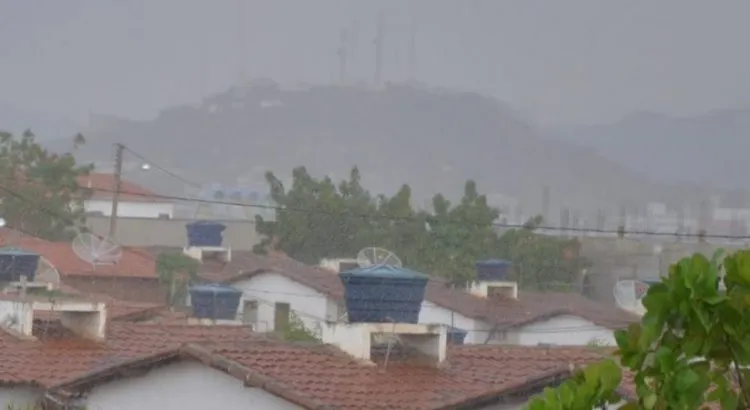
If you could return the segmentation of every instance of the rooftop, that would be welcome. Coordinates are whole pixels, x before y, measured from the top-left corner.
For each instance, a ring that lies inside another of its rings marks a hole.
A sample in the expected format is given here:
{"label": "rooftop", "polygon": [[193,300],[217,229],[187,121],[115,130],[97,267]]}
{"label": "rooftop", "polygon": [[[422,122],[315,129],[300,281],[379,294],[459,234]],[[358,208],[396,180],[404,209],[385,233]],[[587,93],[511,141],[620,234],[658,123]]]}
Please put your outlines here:
{"label": "rooftop", "polygon": [[[518,299],[506,298],[498,298],[486,299],[469,293],[462,289],[453,288],[439,278],[431,277],[427,286],[425,300],[468,317],[485,321],[497,325],[501,328],[510,328],[562,315],[578,316],[604,327],[613,329],[624,328],[629,324],[639,321],[639,317],[612,306],[593,301],[579,294],[559,292],[520,292]],[[319,267],[306,265],[283,255],[259,255],[249,251],[234,251],[230,263],[224,263],[218,260],[204,261],[200,269],[200,275],[207,280],[219,282],[231,282],[269,272],[274,272],[311,288],[335,300],[343,300],[344,292],[343,286],[337,275]]]}
{"label": "rooftop", "polygon": [[63,276],[125,277],[155,279],[157,275],[153,256],[136,248],[123,247],[121,259],[115,264],[93,266],[76,255],[70,243],[66,242],[52,242],[20,233],[7,228],[0,228],[0,246],[8,246],[22,250],[36,253],[47,259],[58,271]]}
{"label": "rooftop", "polygon": [[[115,178],[113,174],[101,173],[91,173],[88,175],[78,177],[77,182],[80,187],[91,189],[92,193],[90,199],[105,200],[111,200],[116,187]],[[161,198],[155,193],[135,183],[125,180],[121,180],[119,201],[136,202],[169,202],[168,200]]]}

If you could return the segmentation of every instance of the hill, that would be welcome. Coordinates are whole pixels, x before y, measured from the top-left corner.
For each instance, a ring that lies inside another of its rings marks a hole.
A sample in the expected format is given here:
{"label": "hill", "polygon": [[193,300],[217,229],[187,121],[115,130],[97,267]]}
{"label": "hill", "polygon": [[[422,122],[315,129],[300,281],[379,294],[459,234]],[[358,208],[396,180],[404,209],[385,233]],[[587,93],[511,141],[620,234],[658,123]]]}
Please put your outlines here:
{"label": "hill", "polygon": [[424,200],[435,192],[457,195],[466,178],[476,178],[483,192],[500,193],[522,199],[525,214],[539,212],[543,185],[551,187],[551,210],[563,205],[587,212],[606,207],[614,209],[624,200],[638,202],[657,197],[663,189],[592,152],[564,142],[545,140],[513,114],[512,110],[495,100],[475,94],[436,90],[406,85],[390,85],[378,91],[354,87],[312,87],[294,90],[282,89],[270,81],[262,81],[243,88],[234,88],[205,99],[201,104],[168,108],[152,121],[139,122],[109,117],[98,117],[85,134],[91,143],[80,153],[87,159],[111,159],[111,143],[118,140],[163,166],[180,169],[190,178],[202,182],[241,179],[263,184],[262,175],[266,169],[286,176],[294,166],[306,165],[313,173],[344,177],[353,164],[360,167],[368,188],[377,192],[391,192],[407,181]]}
{"label": "hill", "polygon": [[[616,123],[596,126],[573,126],[550,130],[548,137],[559,141],[577,143],[591,148],[605,157],[621,164],[630,170],[652,180],[672,184],[691,183],[699,186],[720,188],[731,191],[745,190],[747,186],[746,177],[747,172],[746,157],[750,149],[750,109],[732,109],[716,111],[694,117],[678,118],[645,112],[631,115]],[[737,196],[738,192],[730,193],[726,196]]]}

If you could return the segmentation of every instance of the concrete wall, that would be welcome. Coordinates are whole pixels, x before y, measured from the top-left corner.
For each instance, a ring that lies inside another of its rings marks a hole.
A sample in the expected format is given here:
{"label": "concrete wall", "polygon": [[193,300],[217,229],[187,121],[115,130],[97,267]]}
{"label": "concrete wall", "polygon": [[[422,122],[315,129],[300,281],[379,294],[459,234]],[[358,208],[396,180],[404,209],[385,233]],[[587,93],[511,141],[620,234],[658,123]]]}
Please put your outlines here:
{"label": "concrete wall", "polygon": [[533,346],[541,344],[578,346],[584,346],[595,341],[600,345],[615,346],[614,332],[609,329],[602,327],[580,317],[565,315],[529,324],[511,332],[508,338],[513,344]]}
{"label": "concrete wall", "polygon": [[[181,247],[188,245],[185,225],[194,220],[178,219],[163,220],[148,218],[118,218],[117,225],[116,239],[120,243],[127,246],[158,246]],[[256,234],[254,221],[219,221],[228,227],[224,232],[224,242],[236,250],[251,250],[255,244],[260,243],[260,237]],[[109,217],[95,216],[87,216],[87,224],[95,234],[105,236],[109,234]]]}
{"label": "concrete wall", "polygon": [[[119,201],[117,214],[122,217],[133,218],[158,218],[164,215],[168,215],[171,219],[174,215],[175,206],[171,203],[143,202],[139,202]],[[105,216],[111,215],[112,200],[96,200],[88,200],[84,201],[84,207],[87,212],[100,212]]]}
{"label": "concrete wall", "polygon": [[302,408],[273,395],[261,389],[245,387],[241,381],[222,372],[194,362],[179,362],[155,369],[142,377],[120,379],[94,388],[89,394],[86,401],[87,408],[92,409],[123,410],[202,410],[215,408],[228,409],[252,408],[274,410],[302,410]]}
{"label": "concrete wall", "polygon": [[232,286],[244,292],[237,314],[243,314],[245,302],[253,301],[257,302],[256,323],[250,323],[244,318],[245,323],[254,325],[255,329],[261,332],[274,330],[275,316],[275,303],[289,303],[290,311],[298,317],[308,329],[314,332],[318,332],[322,321],[336,321],[340,315],[340,310],[336,301],[332,301],[325,295],[313,289],[289,279],[282,275],[273,273],[267,273],[255,276],[250,279],[236,282]]}
{"label": "concrete wall", "polygon": [[26,386],[20,386],[18,387],[4,387],[0,388],[0,409],[7,409],[12,408],[25,409],[37,403],[42,397],[42,392]]}

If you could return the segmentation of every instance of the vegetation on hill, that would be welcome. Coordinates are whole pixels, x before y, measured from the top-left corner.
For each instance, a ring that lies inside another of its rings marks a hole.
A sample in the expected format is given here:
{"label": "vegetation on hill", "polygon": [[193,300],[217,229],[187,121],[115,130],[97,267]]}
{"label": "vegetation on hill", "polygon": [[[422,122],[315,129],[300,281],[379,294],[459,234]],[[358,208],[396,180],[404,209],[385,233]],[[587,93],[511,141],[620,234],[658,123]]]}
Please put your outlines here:
{"label": "vegetation on hill", "polygon": [[[7,132],[0,132],[0,215],[5,221],[8,227],[46,239],[53,240],[69,239],[73,234],[72,228],[84,221],[83,201],[89,193],[78,187],[77,178],[88,173],[93,169],[93,165],[79,165],[72,154],[56,154],[49,152],[40,145],[30,131],[26,131],[18,138]],[[74,147],[84,143],[83,137],[79,133],[74,140]]]}
{"label": "vegetation on hill", "polygon": [[527,410],[575,410],[597,408],[622,401],[618,388],[624,377],[622,368],[634,379],[636,398],[629,398],[621,410],[690,410],[705,409],[711,403],[727,410],[750,409],[750,308],[750,251],[744,250],[729,256],[720,264],[721,253],[717,253],[711,261],[699,254],[682,260],[671,267],[669,276],[651,287],[643,300],[646,311],[642,321],[616,333],[619,350],[614,358],[592,365],[559,387],[547,390],[527,405]]}
{"label": "vegetation on hill", "polygon": [[351,171],[348,179],[337,182],[328,177],[320,179],[312,177],[303,166],[293,170],[293,182],[288,188],[272,173],[267,173],[272,199],[283,209],[277,210],[275,221],[267,221],[257,216],[256,230],[264,238],[255,251],[262,252],[271,247],[303,262],[317,264],[324,258],[352,258],[362,248],[372,246],[385,247],[397,253],[407,267],[441,276],[455,283],[465,282],[475,276],[475,261],[491,258],[510,259],[518,265],[519,282],[526,288],[540,288],[551,282],[574,284],[586,263],[578,255],[578,241],[537,235],[533,231],[533,223],[522,229],[509,230],[500,235],[495,224],[500,211],[488,205],[486,196],[479,193],[476,183],[470,180],[465,183],[463,197],[454,204],[439,193],[433,197],[431,211],[414,209],[412,191],[408,185],[403,185],[393,197],[372,194],[362,185],[360,171],[355,167]]}
{"label": "vegetation on hill", "polygon": [[[243,180],[263,185],[263,173],[271,170],[284,181],[293,167],[302,165],[315,174],[346,176],[352,165],[358,165],[371,192],[393,193],[402,181],[414,187],[413,195],[423,204],[432,192],[440,191],[450,199],[460,198],[465,180],[472,179],[492,193],[501,193],[535,205],[539,204],[543,185],[551,186],[552,192],[550,209],[557,220],[555,209],[565,206],[594,212],[605,204],[611,204],[610,216],[616,213],[622,200],[640,201],[656,197],[662,191],[614,164],[572,145],[542,138],[509,108],[496,100],[474,93],[446,91],[408,85],[390,84],[380,90],[326,85],[286,90],[269,80],[245,87],[236,87],[207,98],[200,104],[166,108],[157,118],[147,121],[134,121],[99,117],[92,120],[91,143],[84,147],[88,159],[111,160],[111,142],[124,143],[162,166],[181,170],[186,178],[203,182]],[[526,206],[526,213],[539,212],[541,208],[533,210]]]}

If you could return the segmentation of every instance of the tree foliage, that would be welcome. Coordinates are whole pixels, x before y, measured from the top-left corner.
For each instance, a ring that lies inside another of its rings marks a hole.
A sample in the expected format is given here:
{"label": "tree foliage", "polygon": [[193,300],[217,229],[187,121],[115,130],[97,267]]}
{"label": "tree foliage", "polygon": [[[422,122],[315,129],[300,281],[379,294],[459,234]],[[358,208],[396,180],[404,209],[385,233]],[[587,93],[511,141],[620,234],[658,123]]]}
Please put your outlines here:
{"label": "tree foliage", "polygon": [[160,283],[168,289],[167,300],[169,306],[184,306],[186,302],[190,284],[196,280],[199,263],[198,261],[184,254],[177,252],[166,252],[161,254],[157,257],[156,264],[156,269]]}
{"label": "tree foliage", "polygon": [[[40,145],[30,131],[26,131],[20,138],[15,138],[11,133],[0,132],[0,206],[0,215],[6,222],[7,226],[45,239],[54,240],[69,239],[73,234],[71,228],[84,222],[83,200],[91,193],[78,187],[77,178],[88,173],[93,169],[93,165],[79,165],[71,153],[60,155],[49,152]],[[74,139],[74,148],[84,143],[83,137],[79,134]]]}
{"label": "tree foliage", "polygon": [[720,264],[721,252],[716,253],[711,261],[700,253],[682,260],[671,267],[669,275],[650,288],[643,300],[646,311],[642,321],[616,333],[616,338],[619,349],[615,358],[588,368],[580,375],[556,389],[549,389],[529,403],[528,410],[577,410],[620,400],[617,391],[623,368],[632,374],[635,381],[636,397],[630,397],[622,409],[672,409],[687,410],[702,409],[711,404],[732,410],[750,408],[749,372],[750,356],[750,251],[744,250],[726,257]]}
{"label": "tree foliage", "polygon": [[[411,187],[404,185],[391,197],[383,195],[375,196],[362,186],[360,172],[356,167],[352,169],[348,179],[337,183],[327,177],[320,179],[313,178],[303,166],[293,170],[291,187],[287,188],[272,172],[266,175],[273,201],[280,206],[275,221],[268,221],[261,217],[256,218],[256,230],[264,238],[256,249],[260,253],[270,246],[306,263],[317,264],[324,258],[352,258],[360,249],[370,246],[384,247],[395,251],[408,267],[444,277],[455,283],[462,283],[472,279],[475,274],[474,262],[488,258],[503,258],[525,262],[529,277],[526,287],[535,288],[551,279],[573,283],[578,271],[577,260],[563,262],[563,252],[575,242],[534,234],[532,227],[511,231],[500,237],[494,224],[499,217],[499,210],[488,205],[486,196],[480,193],[475,181],[467,181],[461,199],[453,203],[439,193],[432,198],[432,210],[414,209]],[[552,268],[542,267],[533,259],[542,256]]]}

